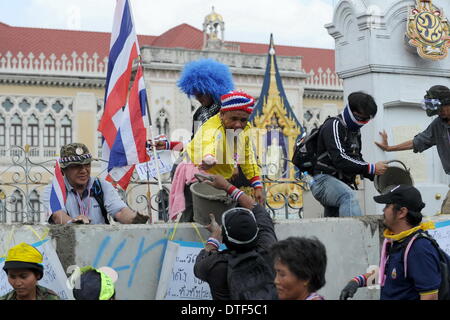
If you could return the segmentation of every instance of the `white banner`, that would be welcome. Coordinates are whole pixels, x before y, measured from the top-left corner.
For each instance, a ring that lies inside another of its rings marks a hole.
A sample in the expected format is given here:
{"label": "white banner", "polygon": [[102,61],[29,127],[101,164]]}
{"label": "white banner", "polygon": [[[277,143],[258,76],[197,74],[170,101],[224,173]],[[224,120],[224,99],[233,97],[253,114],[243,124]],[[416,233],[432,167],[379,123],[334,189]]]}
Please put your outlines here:
{"label": "white banner", "polygon": [[[153,152],[149,155],[150,157],[150,161],[146,163],[136,164],[136,171],[138,172],[140,180],[146,180],[149,178],[157,177],[157,171],[155,158],[153,156]],[[160,174],[168,173],[172,170],[173,164],[171,151],[167,150],[157,151],[159,166]]]}

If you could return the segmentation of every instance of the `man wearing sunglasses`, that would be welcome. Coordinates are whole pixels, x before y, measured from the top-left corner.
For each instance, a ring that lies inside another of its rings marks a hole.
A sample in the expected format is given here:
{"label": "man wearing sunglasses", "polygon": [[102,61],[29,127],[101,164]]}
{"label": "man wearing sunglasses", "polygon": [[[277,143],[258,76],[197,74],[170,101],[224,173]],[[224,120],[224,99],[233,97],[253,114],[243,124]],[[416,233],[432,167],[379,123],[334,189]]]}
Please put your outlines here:
{"label": "man wearing sunglasses", "polygon": [[340,115],[328,118],[321,127],[318,138],[317,152],[319,156],[313,171],[314,181],[310,187],[313,195],[325,208],[325,217],[361,216],[362,212],[354,189],[357,189],[356,180],[357,175],[373,180],[375,175],[382,175],[388,167],[384,162],[370,163],[364,160],[361,153],[362,146],[360,129],[376,116],[377,106],[372,96],[362,92],[354,92],[349,95],[348,104]]}
{"label": "man wearing sunglasses", "polygon": [[[437,115],[439,116],[428,126],[426,130],[416,135],[413,139],[393,146],[389,146],[388,141],[388,136],[385,131],[381,132],[382,142],[374,142],[378,147],[387,152],[408,150],[412,150],[416,153],[420,153],[436,145],[436,147],[446,175],[450,175],[450,89],[445,86],[437,85],[430,88],[425,95],[422,106],[429,117]],[[447,197],[444,201],[441,212],[446,214],[450,214],[450,190]]]}

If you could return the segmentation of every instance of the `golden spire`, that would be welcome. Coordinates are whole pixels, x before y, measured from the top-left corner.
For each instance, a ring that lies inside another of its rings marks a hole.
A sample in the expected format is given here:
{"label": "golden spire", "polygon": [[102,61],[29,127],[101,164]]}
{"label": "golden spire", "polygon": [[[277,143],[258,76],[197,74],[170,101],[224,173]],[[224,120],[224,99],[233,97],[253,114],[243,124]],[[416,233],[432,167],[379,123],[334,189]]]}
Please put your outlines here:
{"label": "golden spire", "polygon": [[274,104],[276,104],[280,106],[283,106],[282,100],[280,94],[276,79],[275,58],[275,50],[273,42],[273,37],[271,33],[270,47],[269,52],[271,61],[270,74],[270,80],[269,91],[267,99],[267,105],[268,103],[270,109],[272,108]]}

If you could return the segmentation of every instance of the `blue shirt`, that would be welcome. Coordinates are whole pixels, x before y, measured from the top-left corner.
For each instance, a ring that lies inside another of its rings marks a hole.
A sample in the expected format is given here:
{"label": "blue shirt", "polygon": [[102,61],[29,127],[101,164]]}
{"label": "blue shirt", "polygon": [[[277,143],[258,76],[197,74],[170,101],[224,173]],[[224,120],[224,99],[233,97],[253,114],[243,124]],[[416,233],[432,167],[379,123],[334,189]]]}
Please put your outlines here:
{"label": "blue shirt", "polygon": [[440,288],[441,278],[439,260],[439,254],[436,249],[430,241],[423,238],[419,238],[414,241],[408,254],[407,261],[407,276],[405,279],[404,266],[404,257],[405,247],[401,250],[394,250],[400,246],[400,242],[394,242],[393,248],[389,255],[385,270],[386,276],[385,284],[381,289],[380,300],[420,300],[420,294],[432,293]]}
{"label": "blue shirt", "polygon": [[[89,180],[87,187],[83,192],[82,197],[78,199],[79,197],[74,189],[64,176],[67,193],[67,198],[65,206],[66,208],[66,212],[70,217],[75,218],[81,214],[85,209],[87,217],[91,220],[91,224],[105,224],[105,220],[101,212],[101,209],[98,203],[93,196],[89,194],[95,179],[91,177]],[[116,189],[112,185],[112,184],[103,179],[98,178],[102,186],[105,208],[108,214],[113,217],[121,210],[127,206],[120,197]],[[42,201],[47,212],[50,212],[49,208],[50,194],[52,185],[48,184],[45,189],[42,196]]]}

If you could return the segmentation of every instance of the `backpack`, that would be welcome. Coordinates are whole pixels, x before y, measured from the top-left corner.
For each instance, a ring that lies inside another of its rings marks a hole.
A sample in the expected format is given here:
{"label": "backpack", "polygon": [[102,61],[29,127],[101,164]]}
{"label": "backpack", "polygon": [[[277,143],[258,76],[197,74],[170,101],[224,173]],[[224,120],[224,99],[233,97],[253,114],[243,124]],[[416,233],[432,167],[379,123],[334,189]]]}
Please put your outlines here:
{"label": "backpack", "polygon": [[293,164],[302,172],[308,172],[312,174],[317,162],[329,155],[326,152],[320,155],[317,154],[319,133],[323,125],[330,119],[338,119],[342,121],[339,117],[328,117],[320,127],[312,129],[310,133],[305,136],[301,136],[297,139],[292,160]]}
{"label": "backpack", "polygon": [[108,217],[107,211],[104,204],[104,195],[101,184],[100,179],[96,178],[91,189],[91,196],[93,196],[95,200],[96,200],[100,207],[102,215],[105,221],[105,224],[110,224]]}
{"label": "backpack", "polygon": [[425,238],[429,240],[438,252],[439,258],[439,264],[441,276],[441,283],[438,294],[438,300],[450,300],[450,257],[440,247],[436,240],[429,235],[428,233],[424,232],[418,232],[407,242],[401,247],[405,249],[403,255],[404,266],[405,274],[405,278],[407,275],[407,259],[410,248],[415,240],[421,238]]}
{"label": "backpack", "polygon": [[273,270],[269,266],[265,259],[257,251],[253,250],[248,252],[242,253],[231,252],[228,261],[228,265],[227,280],[230,293],[230,298],[233,300],[279,300],[274,282],[275,275]]}

